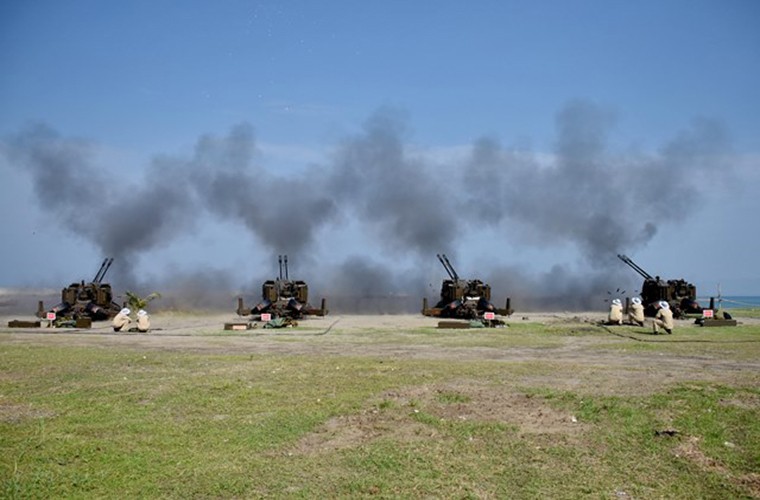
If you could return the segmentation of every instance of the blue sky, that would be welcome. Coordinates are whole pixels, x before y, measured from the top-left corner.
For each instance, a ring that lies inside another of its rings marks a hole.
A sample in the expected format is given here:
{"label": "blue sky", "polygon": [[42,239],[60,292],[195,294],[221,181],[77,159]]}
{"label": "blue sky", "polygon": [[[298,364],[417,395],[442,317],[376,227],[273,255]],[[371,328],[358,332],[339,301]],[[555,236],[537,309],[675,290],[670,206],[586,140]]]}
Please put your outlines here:
{"label": "blue sky", "polygon": [[[168,180],[156,173],[157,157],[190,162],[201,136],[225,137],[241,122],[250,125],[259,179],[327,178],[342,165],[355,143],[367,144],[372,117],[389,114],[404,150],[404,174],[419,165],[418,189],[436,191],[425,179],[449,176],[456,185],[440,189],[468,190],[467,176],[460,177],[463,163],[473,168],[473,145],[484,139],[496,143],[502,157],[516,150],[529,152],[534,170],[556,161],[563,128],[579,122],[561,113],[573,109],[603,128],[603,154],[616,165],[592,171],[594,175],[617,177],[618,169],[652,164],[702,119],[720,129],[720,160],[697,168],[696,197],[685,201],[680,217],[663,217],[655,235],[641,243],[620,248],[646,267],[662,268],[710,289],[720,282],[725,293],[760,293],[758,203],[760,143],[760,4],[754,1],[718,1],[278,2],[189,2],[167,1],[104,2],[6,1],[0,5],[0,137],[7,141],[42,123],[67,141],[87,140],[90,167],[126,190]],[[90,233],[74,230],[40,200],[34,177],[18,159],[0,155],[0,216],[7,240],[0,270],[0,286],[49,285],[75,278],[60,260],[93,275],[104,250]],[[266,275],[275,249],[253,222],[207,210],[163,242],[148,245],[131,255],[138,276],[156,277],[205,265],[228,273],[245,267],[245,283]],[[463,268],[478,270],[484,261],[528,269],[537,277],[559,265],[577,274],[595,268],[578,237],[552,238],[547,224],[530,231],[531,217],[510,213],[487,224],[477,224],[478,215],[457,213],[467,220],[449,248]],[[373,262],[413,267],[424,261],[432,281],[442,274],[432,254],[386,250],[384,231],[420,231],[366,210],[348,195],[334,211],[352,213],[321,224],[307,246],[281,251],[304,252],[303,260],[336,265],[352,255],[370,255]],[[515,183],[504,168],[497,173],[501,197]],[[658,218],[631,200],[626,210]],[[549,196],[533,178],[536,199]],[[95,210],[98,202],[92,199],[84,211]]]}

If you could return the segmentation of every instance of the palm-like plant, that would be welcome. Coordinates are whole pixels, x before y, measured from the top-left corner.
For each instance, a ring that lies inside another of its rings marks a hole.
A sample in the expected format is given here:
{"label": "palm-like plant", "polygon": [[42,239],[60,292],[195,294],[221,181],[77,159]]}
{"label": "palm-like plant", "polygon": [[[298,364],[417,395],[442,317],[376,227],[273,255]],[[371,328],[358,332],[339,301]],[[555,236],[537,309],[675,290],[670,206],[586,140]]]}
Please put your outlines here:
{"label": "palm-like plant", "polygon": [[131,310],[135,312],[141,309],[145,309],[147,307],[148,303],[157,298],[161,297],[160,293],[156,292],[153,292],[144,297],[141,297],[135,293],[130,291],[126,291],[127,301],[128,306]]}

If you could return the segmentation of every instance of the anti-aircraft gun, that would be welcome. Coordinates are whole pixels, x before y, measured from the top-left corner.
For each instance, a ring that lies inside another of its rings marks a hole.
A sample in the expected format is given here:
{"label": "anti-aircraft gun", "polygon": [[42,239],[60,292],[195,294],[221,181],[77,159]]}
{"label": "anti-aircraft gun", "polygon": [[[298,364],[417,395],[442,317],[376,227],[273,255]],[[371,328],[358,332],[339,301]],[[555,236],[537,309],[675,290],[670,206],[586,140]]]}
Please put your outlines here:
{"label": "anti-aircraft gun", "polygon": [[47,313],[54,313],[57,320],[79,320],[86,317],[92,320],[106,320],[112,318],[121,310],[121,306],[114,302],[111,286],[107,283],[103,283],[103,279],[113,263],[114,258],[105,258],[94,278],[87,284],[84,280],[71,284],[62,290],[61,297],[61,302],[48,311],[45,310],[43,302],[39,301],[37,315],[40,319],[47,317]]}
{"label": "anti-aircraft gun", "polygon": [[703,309],[696,300],[697,295],[696,286],[682,279],[664,281],[658,276],[652,276],[625,255],[617,254],[618,258],[628,265],[644,278],[641,290],[641,298],[645,308],[645,315],[652,317],[656,315],[658,301],[667,301],[675,317],[680,317],[684,314],[701,314]]}
{"label": "anti-aircraft gun", "polygon": [[438,259],[446,271],[450,278],[443,281],[440,294],[441,298],[434,308],[429,308],[427,298],[423,298],[422,315],[430,316],[465,319],[482,319],[486,313],[492,313],[509,317],[513,312],[510,305],[510,299],[507,298],[505,309],[496,308],[491,302],[491,286],[478,279],[466,280],[460,278],[445,254],[437,254]]}
{"label": "anti-aircraft gun", "polygon": [[314,308],[308,303],[308,285],[303,281],[289,279],[288,268],[288,255],[279,255],[278,259],[279,263],[279,277],[274,280],[266,280],[262,286],[262,301],[249,310],[244,306],[243,298],[238,298],[237,314],[241,316],[271,314],[272,318],[285,317],[283,318],[299,319],[307,315],[324,316],[328,314],[326,307],[326,301],[323,297],[320,309]]}

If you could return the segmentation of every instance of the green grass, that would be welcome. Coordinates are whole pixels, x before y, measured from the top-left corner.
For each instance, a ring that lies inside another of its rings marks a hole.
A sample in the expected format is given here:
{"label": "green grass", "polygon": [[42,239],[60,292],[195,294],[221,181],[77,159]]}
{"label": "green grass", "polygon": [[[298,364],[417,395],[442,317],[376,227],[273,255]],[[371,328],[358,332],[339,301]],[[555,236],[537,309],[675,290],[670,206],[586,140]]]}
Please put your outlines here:
{"label": "green grass", "polygon": [[365,328],[360,331],[344,329],[339,323],[323,341],[329,342],[339,338],[341,343],[409,346],[422,344],[439,347],[491,347],[495,348],[526,347],[538,349],[560,347],[568,336],[605,336],[610,335],[604,330],[591,324],[581,324],[569,326],[547,326],[536,323],[516,321],[503,328],[449,329],[440,329],[434,326],[413,328],[404,330],[391,330],[387,328]]}
{"label": "green grass", "polygon": [[732,317],[739,320],[743,317],[748,318],[760,318],[760,308],[738,308],[734,309],[726,309],[726,311],[730,313]]}
{"label": "green grass", "polygon": [[[675,353],[686,356],[700,356],[713,359],[717,358],[741,360],[749,360],[756,359],[760,353],[760,325],[746,325],[731,327],[699,327],[677,323],[673,335],[653,335],[650,329],[634,327],[611,327],[610,342],[600,342],[590,348],[602,350],[613,350],[630,353],[641,352],[661,352],[670,354]],[[617,342],[618,338],[629,338],[632,342]]]}
{"label": "green grass", "polygon": [[[122,348],[27,346],[4,342],[0,336],[0,498],[98,497],[285,497],[302,498],[367,497],[543,497],[734,498],[760,495],[760,392],[756,383],[760,374],[744,373],[732,383],[705,382],[698,377],[629,394],[595,390],[593,375],[605,380],[604,367],[558,363],[549,356],[544,361],[430,360],[382,358],[367,356],[204,354]],[[677,334],[654,343],[622,339],[590,325],[543,326],[520,323],[505,330],[339,332],[312,341],[354,344],[391,343],[464,347],[562,347],[568,338],[580,336],[596,342],[588,349],[631,355],[657,353],[742,359],[760,355],[760,327],[677,329]],[[576,377],[582,386],[571,391],[550,381]],[[287,341],[312,342],[296,332]],[[625,375],[636,376],[635,366]]]}

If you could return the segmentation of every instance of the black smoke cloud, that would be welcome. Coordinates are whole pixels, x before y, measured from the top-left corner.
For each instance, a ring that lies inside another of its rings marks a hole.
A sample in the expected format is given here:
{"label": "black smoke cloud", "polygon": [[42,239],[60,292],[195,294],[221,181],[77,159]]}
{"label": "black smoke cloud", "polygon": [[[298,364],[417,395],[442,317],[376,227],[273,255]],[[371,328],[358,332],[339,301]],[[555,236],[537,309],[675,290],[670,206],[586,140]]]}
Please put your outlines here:
{"label": "black smoke cloud", "polygon": [[206,136],[198,141],[193,158],[186,162],[178,161],[177,170],[186,173],[193,193],[199,203],[215,216],[240,222],[264,245],[273,253],[303,254],[314,242],[315,231],[332,219],[336,210],[335,203],[323,183],[321,175],[312,169],[293,177],[285,178],[277,177],[253,164],[255,145],[253,130],[250,125],[243,124],[234,127],[228,136],[222,139]]}
{"label": "black smoke cloud", "polygon": [[[465,159],[434,163],[411,152],[405,120],[395,112],[382,109],[369,118],[362,131],[340,143],[326,164],[312,166],[296,174],[278,175],[256,164],[257,152],[253,128],[247,124],[235,125],[226,136],[202,135],[189,157],[158,156],[153,161],[145,178],[136,185],[123,185],[105,177],[92,162],[92,146],[82,141],[64,138],[47,126],[35,126],[3,141],[2,148],[10,162],[31,175],[39,205],[66,228],[122,262],[125,270],[140,257],[193,229],[193,222],[200,213],[241,224],[270,255],[285,253],[294,261],[308,262],[322,229],[339,226],[352,219],[358,222],[368,254],[341,262],[325,262],[314,283],[336,297],[342,297],[347,309],[367,310],[373,297],[392,305],[401,297],[431,292],[421,269],[428,269],[439,251],[452,256],[468,247],[473,220],[509,235],[494,245],[574,246],[583,255],[574,272],[557,265],[539,275],[527,275],[518,263],[508,267],[493,262],[476,277],[491,280],[495,296],[525,297],[537,303],[550,299],[555,307],[580,308],[594,306],[593,299],[631,272],[614,259],[617,252],[631,252],[647,244],[663,225],[686,219],[705,179],[727,169],[727,138],[718,123],[697,120],[654,154],[633,151],[623,155],[609,149],[609,131],[615,126],[615,114],[588,102],[572,102],[557,114],[556,150],[547,160],[530,152],[506,149],[493,139],[477,139]],[[226,274],[196,271],[194,275],[174,278],[172,282],[208,286],[211,276]],[[122,276],[124,286],[151,287],[129,274]],[[391,268],[388,263],[404,259],[417,263],[402,270]],[[418,300],[409,300],[409,311],[418,309]],[[97,200],[94,207],[83,200]]]}
{"label": "black smoke cloud", "polygon": [[618,252],[639,248],[648,243],[662,225],[683,220],[691,207],[703,193],[700,186],[720,172],[727,172],[731,165],[726,162],[727,140],[722,128],[714,122],[698,120],[654,155],[635,153],[619,156],[607,150],[607,134],[614,124],[614,116],[589,102],[573,102],[559,113],[557,120],[558,137],[553,161],[546,166],[529,154],[505,150],[495,141],[484,139],[476,143],[465,170],[470,171],[476,180],[467,206],[484,208],[487,220],[496,225],[506,223],[519,225],[525,238],[545,244],[570,243],[582,251],[588,265],[594,268],[608,268]]}
{"label": "black smoke cloud", "polygon": [[36,197],[41,207],[54,221],[78,236],[97,246],[104,254],[118,258],[120,264],[115,271],[125,286],[135,287],[133,274],[122,272],[132,268],[131,263],[144,252],[157,247],[187,229],[193,206],[182,183],[168,182],[155,167],[141,185],[134,186],[120,179],[113,179],[92,163],[93,146],[86,141],[64,138],[47,125],[35,125],[2,144],[2,148],[11,163],[17,165],[32,177]]}
{"label": "black smoke cloud", "polygon": [[444,175],[438,175],[421,159],[410,157],[404,140],[406,131],[400,118],[388,110],[382,110],[369,119],[362,134],[345,141],[334,156],[334,164],[326,169],[331,172],[330,184],[343,209],[356,215],[377,234],[386,247],[399,254],[412,252],[426,259],[438,252],[452,252],[459,230],[459,219],[453,210],[455,198],[452,187],[457,181]]}

